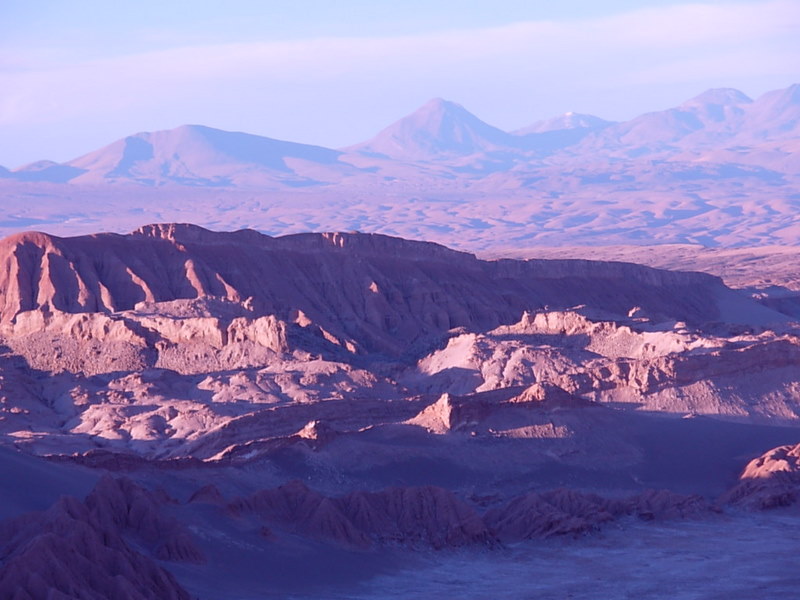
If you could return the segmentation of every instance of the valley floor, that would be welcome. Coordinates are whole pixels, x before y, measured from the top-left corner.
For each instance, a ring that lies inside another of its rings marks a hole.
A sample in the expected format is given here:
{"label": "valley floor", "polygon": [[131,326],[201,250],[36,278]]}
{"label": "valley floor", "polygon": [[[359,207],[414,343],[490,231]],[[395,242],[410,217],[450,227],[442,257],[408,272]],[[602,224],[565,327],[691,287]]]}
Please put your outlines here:
{"label": "valley floor", "polygon": [[[800,519],[788,513],[723,516],[717,519],[653,524],[630,522],[588,536],[523,543],[504,550],[471,552],[431,552],[417,557],[412,565],[390,573],[379,575],[349,589],[327,590],[324,595],[328,599],[425,600],[433,598],[576,600],[635,599],[670,600],[765,600],[796,597],[800,579],[797,569],[800,546]],[[290,597],[294,600],[308,600],[321,597],[318,591]]]}

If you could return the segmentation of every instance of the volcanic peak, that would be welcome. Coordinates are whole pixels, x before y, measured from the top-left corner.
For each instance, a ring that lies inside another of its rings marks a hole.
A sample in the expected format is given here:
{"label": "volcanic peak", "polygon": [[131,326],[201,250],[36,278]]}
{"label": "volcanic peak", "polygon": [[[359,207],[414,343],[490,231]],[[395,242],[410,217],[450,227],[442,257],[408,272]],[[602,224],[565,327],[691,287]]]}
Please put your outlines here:
{"label": "volcanic peak", "polygon": [[391,125],[370,140],[347,149],[361,153],[381,155],[406,160],[429,160],[445,157],[465,156],[481,152],[488,152],[507,149],[517,144],[513,136],[482,121],[459,104],[437,98],[426,103],[416,111]]}
{"label": "volcanic peak", "polygon": [[704,105],[711,104],[727,106],[730,105],[742,105],[751,104],[753,100],[740,91],[733,88],[714,88],[706,91],[688,100],[681,105],[685,107],[697,105]]}

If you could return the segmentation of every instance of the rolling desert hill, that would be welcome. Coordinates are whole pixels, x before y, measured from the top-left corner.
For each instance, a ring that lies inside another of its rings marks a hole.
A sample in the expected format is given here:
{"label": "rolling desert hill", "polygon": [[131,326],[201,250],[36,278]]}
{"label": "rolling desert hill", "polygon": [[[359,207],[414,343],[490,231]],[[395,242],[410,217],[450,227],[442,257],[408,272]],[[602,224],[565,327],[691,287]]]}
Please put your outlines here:
{"label": "rolling desert hill", "polygon": [[669,156],[682,147],[693,149],[727,144],[740,130],[748,128],[745,115],[750,111],[758,111],[758,106],[748,97],[735,89],[712,89],[685,102],[676,108],[644,114],[628,122],[612,125],[585,143],[599,151],[617,153],[628,157],[651,156]]}
{"label": "rolling desert hill", "polygon": [[184,125],[173,130],[138,134],[125,138],[97,151],[70,161],[64,165],[80,173],[72,180],[77,183],[91,183],[128,181],[147,185],[172,184],[195,186],[253,186],[278,183],[289,187],[318,184],[314,176],[334,173],[341,178],[347,171],[347,165],[338,163],[340,152],[319,147],[281,141],[243,133],[223,131],[196,125]]}

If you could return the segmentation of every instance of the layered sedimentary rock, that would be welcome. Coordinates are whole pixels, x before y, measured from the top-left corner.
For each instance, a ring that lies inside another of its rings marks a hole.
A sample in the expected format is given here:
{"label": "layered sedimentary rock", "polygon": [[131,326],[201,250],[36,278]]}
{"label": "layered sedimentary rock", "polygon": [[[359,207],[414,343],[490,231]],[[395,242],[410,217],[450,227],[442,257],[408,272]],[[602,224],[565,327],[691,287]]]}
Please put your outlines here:
{"label": "layered sedimentary rock", "polygon": [[[796,323],[707,275],[664,271],[629,264],[586,261],[486,261],[433,244],[362,234],[308,234],[273,238],[250,231],[216,233],[188,225],[154,225],[125,236],[106,234],[65,239],[27,233],[0,241],[0,443],[15,451],[37,454],[72,472],[111,471],[131,479],[103,478],[86,498],[61,501],[46,514],[0,523],[0,592],[19,590],[20,597],[188,597],[164,568],[171,569],[195,596],[226,595],[208,590],[203,568],[239,570],[242,564],[274,565],[259,586],[281,579],[281,561],[351,553],[359,557],[429,548],[492,548],[550,536],[588,534],[607,523],[712,516],[714,498],[732,485],[743,458],[794,440],[800,407],[800,340]],[[720,499],[724,507],[764,508],[791,505],[796,495],[797,448],[781,447],[748,466],[742,480]]]}
{"label": "layered sedimentary rock", "polygon": [[485,330],[517,321],[523,311],[545,306],[566,307],[582,304],[624,315],[637,306],[650,315],[696,323],[725,319],[725,300],[734,298],[718,279],[704,274],[670,272],[621,263],[601,263],[577,260],[486,261],[433,244],[365,234],[309,234],[272,238],[250,231],[215,233],[190,225],[147,226],[130,235],[103,234],[73,238],[58,238],[34,232],[6,238],[0,246],[0,290],[0,322],[10,325],[26,318],[19,316],[28,311],[78,313],[133,311],[138,304],[210,297],[246,303],[255,317],[268,314],[285,321],[310,321],[325,329],[341,343],[352,342],[365,350],[399,353],[422,335],[458,327]]}
{"label": "layered sedimentary rock", "polygon": [[310,421],[321,420],[343,433],[377,425],[406,422],[439,433],[485,423],[472,431],[484,435],[568,438],[576,435],[569,425],[553,419],[531,419],[532,412],[488,400],[481,392],[538,386],[538,394],[642,408],[663,412],[709,414],[729,418],[795,421],[800,380],[800,343],[785,315],[774,313],[708,275],[665,271],[630,264],[564,260],[486,261],[433,244],[365,234],[305,234],[273,238],[250,231],[218,233],[189,225],[150,225],[126,236],[107,234],[64,239],[37,233],[21,234],[0,242],[0,333],[6,354],[0,386],[0,428],[16,445],[55,454],[115,448],[153,457],[235,458],[281,446]]}

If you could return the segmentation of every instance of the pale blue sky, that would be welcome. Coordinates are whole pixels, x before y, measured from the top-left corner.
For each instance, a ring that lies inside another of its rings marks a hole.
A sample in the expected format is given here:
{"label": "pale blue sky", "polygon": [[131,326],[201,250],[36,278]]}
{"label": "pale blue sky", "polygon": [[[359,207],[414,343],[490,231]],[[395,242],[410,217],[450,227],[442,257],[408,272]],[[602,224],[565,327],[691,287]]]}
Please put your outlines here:
{"label": "pale blue sky", "polygon": [[[674,0],[558,0],[497,0],[405,0],[401,2],[374,0],[296,0],[292,1],[236,0],[229,1],[175,0],[142,0],[138,2],[109,2],[105,0],[8,0],[0,6],[0,32],[7,43],[31,46],[52,44],[86,48],[95,53],[108,49],[108,43],[117,51],[170,46],[186,41],[257,41],[265,39],[303,39],[320,36],[361,36],[410,34],[461,28],[476,28],[536,20],[586,18],[611,15],[648,7],[661,7],[680,4]],[[711,0],[708,4],[724,5],[730,2]]]}
{"label": "pale blue sky", "polygon": [[568,1],[496,0],[382,2],[373,0],[271,2],[235,0],[212,2],[180,0],[131,2],[6,0],[0,3],[0,164],[11,168],[38,159],[67,160],[136,131],[161,129],[192,123],[335,147],[360,142],[434,96],[455,100],[484,120],[502,128],[512,129],[570,110],[625,120],[645,111],[670,107],[710,87],[731,86],[753,96],[800,81],[800,1],[786,0],[676,2],[665,0]]}

